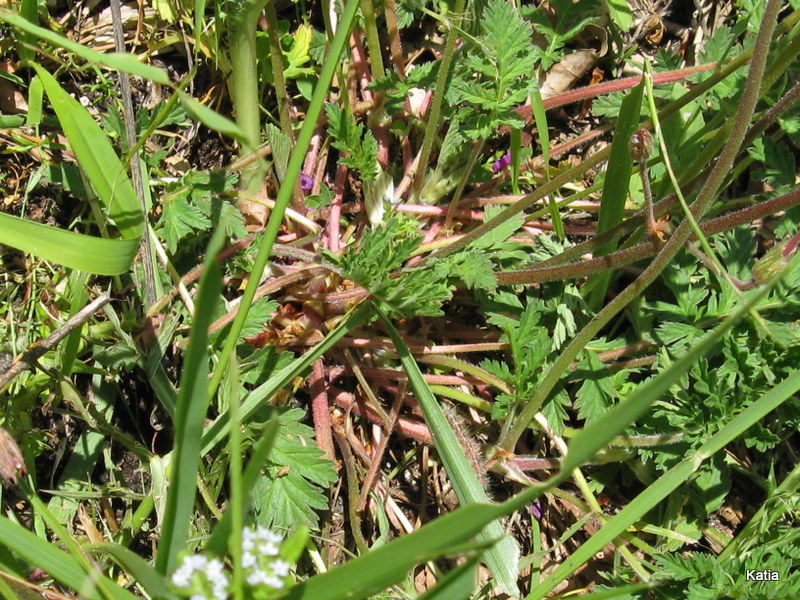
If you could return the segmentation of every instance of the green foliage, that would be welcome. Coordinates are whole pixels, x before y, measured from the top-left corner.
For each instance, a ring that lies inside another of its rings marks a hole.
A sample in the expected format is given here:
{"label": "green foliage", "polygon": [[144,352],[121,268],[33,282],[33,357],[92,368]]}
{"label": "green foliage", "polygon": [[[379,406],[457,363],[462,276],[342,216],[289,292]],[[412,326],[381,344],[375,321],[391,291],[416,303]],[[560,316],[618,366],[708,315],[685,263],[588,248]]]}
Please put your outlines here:
{"label": "green foliage", "polygon": [[775,142],[768,136],[761,136],[748,150],[748,154],[755,159],[764,164],[764,169],[754,170],[753,177],[775,188],[777,192],[789,191],[796,183],[796,163],[794,154],[784,142]]}
{"label": "green foliage", "polygon": [[[683,444],[675,453],[641,450],[640,455],[659,469],[667,469],[719,431],[729,416],[740,413],[759,399],[791,370],[800,357],[800,327],[786,318],[796,303],[783,288],[777,288],[760,312],[760,322],[744,321],[733,328],[707,356],[698,359],[685,376],[635,429],[636,434],[680,430]],[[661,371],[669,367],[676,355],[689,352],[703,334],[733,310],[739,299],[729,285],[699,266],[688,253],[679,256],[664,272],[661,298],[648,303],[646,313],[654,320],[653,339],[659,346],[656,368]],[[730,467],[722,460],[713,460],[705,465],[692,484],[687,516],[701,523],[724,499],[730,484]],[[800,406],[797,401],[789,401],[780,406],[769,420],[755,424],[744,433],[743,440],[745,445],[759,452],[768,452],[788,437],[800,423]],[[713,241],[725,269],[734,276],[747,280],[754,262],[755,240],[750,228],[740,227],[716,237]]]}
{"label": "green foliage", "polygon": [[388,114],[394,114],[398,112],[407,99],[412,88],[419,88],[427,90],[433,89],[437,76],[439,63],[431,61],[414,67],[402,81],[395,71],[387,71],[383,78],[377,79],[370,83],[368,88],[386,93],[384,107]]}
{"label": "green foliage", "polygon": [[316,448],[313,438],[313,429],[299,422],[306,414],[300,409],[290,409],[279,414],[280,427],[263,474],[257,481],[252,492],[256,522],[267,527],[293,528],[300,524],[316,527],[319,521],[315,511],[326,509],[327,503],[323,490],[338,479],[330,460],[321,458],[322,452]]}
{"label": "green foliage", "polygon": [[514,394],[501,394],[496,397],[492,412],[492,419],[500,419],[506,416],[512,407],[530,398],[536,386],[540,370],[550,352],[552,345],[550,333],[540,324],[540,318],[544,308],[540,300],[530,299],[524,307],[516,296],[507,292],[500,292],[493,297],[493,302],[510,307],[515,312],[515,317],[499,312],[490,312],[487,316],[487,321],[499,327],[504,332],[500,339],[510,345],[510,363],[487,359],[481,363],[481,367],[508,383],[514,390]]}
{"label": "green foliage", "polygon": [[234,185],[235,179],[230,174],[189,171],[174,186],[170,186],[162,198],[162,213],[156,226],[156,230],[164,240],[167,247],[172,254],[176,253],[181,242],[194,235],[192,247],[203,240],[195,234],[206,232],[224,215],[227,235],[232,238],[243,238],[246,234],[241,213],[228,201],[219,199],[219,195],[229,190]]}
{"label": "green foliage", "polygon": [[441,303],[450,297],[451,290],[446,278],[449,270],[448,266],[436,265],[431,268],[405,269],[399,277],[393,274],[400,268],[422,241],[422,236],[418,233],[416,220],[395,213],[388,218],[385,224],[365,232],[358,247],[351,247],[341,259],[328,254],[330,260],[339,264],[346,276],[368,290],[377,298],[383,301],[393,310],[403,315],[426,315],[433,316],[441,314]]}
{"label": "green foliage", "polygon": [[432,0],[397,0],[396,6],[398,25],[401,28],[406,28],[422,19],[423,15],[423,10],[432,4]]}
{"label": "green foliage", "polygon": [[[782,472],[776,450],[800,428],[800,406],[795,387],[781,400],[739,428],[731,427],[732,416],[741,416],[792,376],[800,360],[800,301],[795,292],[798,277],[796,271],[755,308],[760,312],[720,335],[716,348],[699,340],[737,309],[744,301],[721,276],[714,274],[686,252],[671,260],[668,269],[584,346],[587,351],[565,355],[551,382],[544,376],[556,353],[577,337],[590,316],[576,284],[548,283],[528,288],[498,286],[497,273],[535,264],[561,254],[568,244],[542,235],[536,244],[521,244],[509,239],[529,216],[516,215],[464,248],[438,259],[419,248],[432,214],[418,220],[393,214],[383,226],[362,228],[360,216],[343,211],[339,218],[351,244],[343,256],[327,256],[340,267],[345,277],[352,279],[375,296],[333,326],[326,320],[318,329],[327,338],[297,358],[273,347],[255,348],[241,339],[259,334],[268,322],[278,303],[269,297],[253,302],[246,294],[236,324],[207,335],[209,321],[238,293],[234,285],[224,291],[209,287],[191,320],[180,301],[171,302],[167,272],[158,273],[163,301],[153,313],[166,318],[158,333],[158,346],[150,345],[136,294],[108,309],[91,323],[87,340],[68,351],[47,353],[35,367],[43,372],[24,374],[9,406],[8,423],[17,423],[19,430],[29,430],[32,402],[40,398],[61,406],[55,414],[78,414],[76,407],[63,405],[66,395],[58,391],[75,383],[58,377],[64,364],[73,366],[73,373],[137,378],[137,385],[150,385],[173,417],[177,404],[163,399],[173,395],[175,374],[183,372],[186,378],[193,373],[197,402],[187,409],[184,391],[177,424],[191,420],[191,427],[177,427],[174,477],[182,477],[181,486],[171,486],[172,508],[181,514],[161,528],[162,556],[150,556],[163,566],[174,559],[175,551],[189,535],[200,541],[212,528],[195,516],[209,514],[194,503],[199,439],[207,462],[201,464],[208,506],[226,504],[244,513],[237,498],[238,453],[210,452],[229,434],[242,430],[258,436],[260,425],[251,422],[266,402],[280,403],[287,388],[296,387],[313,361],[325,355],[327,369],[339,358],[331,349],[351,329],[373,340],[394,328],[388,316],[381,332],[368,328],[369,315],[385,309],[392,317],[402,316],[398,328],[436,343],[442,322],[429,319],[447,312],[449,324],[464,315],[474,316],[476,304],[487,320],[476,327],[499,330],[507,354],[473,355],[443,361],[431,370],[437,374],[460,363],[468,377],[486,376],[463,361],[484,359],[481,365],[511,390],[496,397],[490,416],[505,423],[486,422],[479,435],[491,445],[500,431],[500,443],[517,439],[502,436],[516,421],[527,427],[524,406],[542,410],[556,432],[583,422],[588,429],[571,439],[568,468],[592,459],[610,441],[596,430],[628,427],[628,433],[640,439],[645,435],[680,433],[681,442],[666,448],[628,449],[630,467],[614,464],[623,486],[616,486],[621,499],[628,493],[625,477],[638,476],[636,495],[556,571],[563,578],[626,530],[652,525],[699,537],[708,524],[707,516],[725,502],[738,472],[732,470],[723,447],[737,441],[731,451],[764,454],[765,461],[748,464],[749,475],[769,492]],[[356,12],[356,2],[345,1],[337,6],[336,38],[314,29],[307,22],[330,26],[317,7],[300,3],[280,9],[283,17],[295,11],[296,21],[279,23],[280,48],[270,48],[270,38],[259,33],[262,51],[245,66],[258,65],[261,75],[250,95],[236,94],[256,116],[252,126],[237,127],[223,116],[229,107],[212,104],[219,97],[210,95],[200,102],[191,86],[180,88],[159,71],[153,72],[138,57],[97,55],[60,36],[45,35],[2,11],[0,17],[60,48],[54,54],[68,62],[74,58],[60,49],[69,48],[96,66],[117,65],[133,73],[153,76],[167,89],[182,94],[183,105],[173,100],[152,110],[141,110],[136,122],[137,137],[157,136],[158,151],[145,153],[149,182],[171,181],[180,167],[163,165],[164,157],[183,145],[174,129],[198,121],[251,147],[265,142],[272,149],[268,187],[280,190],[267,233],[255,235],[250,247],[205,271],[214,287],[221,278],[237,281],[247,277],[249,294],[260,281],[278,232],[316,233],[313,223],[295,224],[282,219],[303,161],[324,177],[318,197],[308,197],[293,208],[321,224],[326,212],[308,210],[330,204],[335,195],[327,186],[335,163],[346,166],[367,184],[377,179],[378,142],[369,127],[394,117],[386,134],[391,164],[386,169],[397,176],[419,149],[421,119],[408,115],[403,105],[414,87],[439,92],[434,88],[442,60],[430,60],[431,53],[403,78],[394,73],[394,63],[370,86],[384,99],[371,116],[359,122],[347,102],[326,106],[333,159],[324,165],[318,162],[329,154],[307,153],[334,72],[343,72],[338,62]],[[527,100],[537,77],[570,52],[567,46],[607,7],[595,0],[555,0],[522,8],[503,0],[469,3],[464,14],[453,14],[461,3],[439,3],[434,14],[430,0],[396,0],[400,29],[415,25],[403,47],[439,47],[439,34],[460,38],[452,73],[447,74],[444,117],[449,125],[444,140],[438,123],[429,127],[438,164],[423,161],[415,166],[425,175],[423,189],[410,188],[423,202],[439,205],[461,180],[471,184],[489,177],[487,157],[506,154],[507,142],[497,129],[522,127],[521,118],[513,111]],[[467,555],[467,562],[452,573],[457,591],[446,587],[449,576],[439,578],[440,588],[432,590],[425,597],[469,596],[474,582],[474,563],[489,555],[481,541],[474,541],[486,523],[521,508],[522,504],[468,506],[457,518],[437,518],[420,531],[380,547],[391,527],[381,512],[380,537],[370,536],[375,545],[367,553],[320,576],[313,575],[317,562],[297,565],[298,588],[286,591],[291,597],[340,598],[378,593],[405,577],[411,581],[414,566],[448,552]],[[769,531],[740,545],[748,549],[734,562],[722,562],[709,554],[657,555],[683,546],[679,537],[650,541],[656,552],[647,552],[645,569],[653,571],[657,587],[647,590],[647,598],[762,598],[799,596],[797,588],[782,579],[779,587],[754,585],[742,578],[748,568],[774,567],[782,576],[797,569],[797,534],[790,523],[769,523]],[[184,173],[177,183],[157,183],[146,190],[147,209],[178,273],[188,273],[203,252],[203,243],[217,229],[220,245],[222,236],[245,237],[242,219],[230,199],[236,177],[220,172]],[[277,443],[253,492],[259,523],[294,528],[298,523],[319,526],[317,511],[326,508],[326,491],[337,477],[312,440],[314,432],[303,423],[304,412],[294,409],[281,412]],[[8,338],[4,347],[14,355],[27,343],[50,333],[70,311],[84,302],[67,296],[59,273],[54,278],[43,264],[25,259],[23,273],[15,257],[5,262],[1,274],[10,287],[22,289],[29,302],[4,292]],[[712,130],[730,117],[740,98],[745,69],[740,69],[664,123],[665,142],[676,151],[677,173],[712,147]],[[3,544],[10,549],[2,559],[14,575],[24,577],[22,569],[15,568],[16,557],[41,567],[80,595],[97,596],[79,587],[91,578],[79,552],[66,563],[60,552],[44,551],[41,520],[32,521],[36,534],[27,531],[28,522],[11,515],[3,531]],[[785,137],[780,138],[773,127],[749,151],[748,174],[779,191],[797,185],[793,148],[800,138],[800,121],[792,114],[779,123]],[[197,68],[180,85],[204,71],[214,53],[215,67],[234,82],[248,80],[241,63],[232,68],[218,43],[235,3],[217,3],[214,22],[205,10],[205,0],[187,4],[189,14],[194,8]],[[23,209],[37,208],[43,191],[37,184],[59,181],[61,206],[88,197],[75,164],[47,166],[34,173],[26,185],[10,173],[2,181],[7,207],[24,195]],[[726,272],[742,281],[749,281],[756,257],[773,241],[763,229],[739,227],[711,240]],[[732,29],[720,28],[708,42],[701,60],[722,62],[745,51],[737,42],[760,21],[764,3],[750,0],[738,2],[751,13]],[[45,140],[37,150],[52,151],[57,145],[52,122],[36,107],[36,78],[29,89],[27,123]],[[328,277],[321,292],[302,278],[274,293],[284,303],[300,304],[305,292],[315,297],[337,292],[330,283],[339,278],[331,274],[313,278],[315,284]],[[639,341],[653,344],[645,351],[655,362],[641,360],[636,368],[601,362],[598,350],[624,350],[622,362]],[[276,120],[275,98],[289,98],[290,116],[305,115],[302,128],[294,140],[266,119]],[[104,567],[112,597],[128,597],[112,580],[134,580],[146,561]],[[111,92],[113,79],[85,81],[98,70],[80,71],[76,82],[99,107]],[[300,96],[274,89],[268,51],[283,55],[286,79],[295,79]],[[238,417],[234,392],[216,395],[217,375],[234,372],[223,367],[233,356],[242,371],[223,389],[241,391],[243,401]],[[310,260],[278,259],[289,274],[318,268],[309,252],[312,236],[297,241]],[[161,511],[164,497],[158,474],[167,459],[155,458],[149,463],[154,487],[141,505],[154,502]],[[30,467],[33,455],[49,453],[44,432],[33,432],[22,444]],[[621,95],[597,99],[592,115],[617,118]],[[762,99],[762,106],[773,106],[790,82],[790,76],[783,73]],[[775,228],[776,238],[794,232],[800,219],[797,210],[788,210]],[[28,153],[37,144],[8,129],[9,152]],[[123,118],[112,107],[104,125],[115,134],[115,143],[124,137]],[[665,101],[681,99],[687,86],[678,82],[661,88],[656,96]],[[484,386],[458,389],[461,398],[485,408]],[[650,166],[657,198],[667,193],[656,153]],[[615,30],[606,63],[616,70],[624,59]],[[724,441],[697,464],[694,452],[725,430]],[[110,436],[145,457],[150,440]],[[83,205],[65,217],[76,230],[91,222]],[[126,262],[118,272],[122,275],[111,284],[118,298],[132,279]],[[675,464],[684,467],[671,480],[650,485],[658,472]],[[200,436],[207,400],[220,417]],[[148,532],[127,525],[127,511],[119,539],[126,541]],[[407,369],[416,394],[426,388],[421,370]],[[634,268],[619,274],[610,289],[622,294]],[[608,7],[617,26],[627,21],[620,1]],[[552,593],[555,584],[537,583],[531,592],[532,599]],[[516,587],[516,562],[504,555],[510,587]],[[466,233],[475,224],[461,219],[446,235]],[[9,73],[5,77],[14,87],[23,90],[30,79]],[[679,57],[659,53],[659,65],[676,68]],[[463,173],[469,152],[478,153],[475,173]],[[511,144],[525,160],[535,148],[520,148],[519,130]],[[91,430],[112,427],[79,413]],[[664,508],[661,483],[670,483],[674,492]],[[190,352],[183,355],[187,326],[193,319]],[[487,204],[484,223],[496,216],[502,208]],[[344,99],[352,78],[340,77],[340,97]],[[533,538],[529,532],[509,531],[526,545]],[[125,168],[95,169],[95,175],[125,173]],[[260,2],[244,3],[252,8],[253,23],[259,18]],[[121,493],[117,501],[133,512],[130,499]],[[208,364],[220,366],[208,386]],[[150,518],[142,508],[133,516],[142,523]],[[162,597],[149,586],[132,591]],[[54,530],[60,543],[69,546],[70,538]],[[164,583],[161,573],[153,573],[151,583]],[[634,412],[635,405],[653,407],[649,412]],[[243,588],[245,597],[267,597]],[[352,200],[351,190],[344,189],[344,205]],[[128,212],[140,215],[138,204],[131,203]],[[406,348],[404,366],[415,361]],[[782,53],[792,48],[790,43],[775,46]],[[263,460],[253,461],[252,479]],[[661,388],[649,387],[653,381],[667,381]],[[542,490],[530,489],[525,503]],[[163,39],[182,39],[174,30]],[[306,538],[295,540],[298,555]],[[74,342],[81,342],[82,331],[73,332]],[[632,575],[619,566],[614,575]],[[2,596],[14,596],[0,583]],[[55,174],[38,179],[45,168]],[[707,356],[696,358],[694,352],[708,350]],[[396,42],[391,31],[381,39]],[[31,56],[33,45],[28,42],[24,52]],[[525,435],[536,445],[535,431]],[[689,83],[708,78],[699,73]],[[233,494],[225,487],[229,473]],[[501,173],[493,183],[506,184]],[[239,446],[232,434],[230,449]],[[207,252],[207,268],[215,252]],[[227,29],[235,38],[242,30]],[[429,388],[429,403],[437,404]],[[42,481],[40,471],[32,479]]]}
{"label": "green foliage", "polygon": [[273,314],[278,307],[278,303],[265,297],[254,302],[248,313],[240,334],[240,338],[255,336],[263,331],[271,319]]}
{"label": "green foliage", "polygon": [[283,54],[287,64],[283,74],[286,79],[294,79],[304,75],[313,75],[316,70],[304,66],[311,60],[310,51],[313,34],[312,28],[307,25],[300,25],[292,38],[291,46],[288,51]]}
{"label": "green foliage", "polygon": [[534,47],[531,40],[532,30],[530,23],[522,19],[512,4],[499,0],[491,0],[484,9],[481,25],[482,33],[477,37],[474,51],[465,53],[457,65],[447,97],[450,104],[460,106],[457,113],[462,123],[461,131],[468,139],[485,139],[503,125],[521,127],[523,123],[513,109],[523,102],[536,82],[533,74],[534,58]]}
{"label": "green foliage", "polygon": [[579,34],[587,25],[599,19],[600,3],[595,0],[554,0],[548,3],[548,9],[543,8],[523,9],[523,14],[529,18],[533,23],[537,32],[545,37],[547,44],[546,48],[535,47],[534,56],[536,64],[541,70],[546,71],[555,63],[561,60],[566,54],[565,45]]}
{"label": "green foliage", "polygon": [[601,418],[608,408],[614,405],[621,396],[621,391],[629,379],[631,371],[624,368],[611,373],[600,361],[595,352],[584,352],[575,371],[585,378],[576,392],[574,405],[580,418],[589,423]]}
{"label": "green foliage", "polygon": [[456,254],[449,260],[450,266],[450,276],[460,279],[468,288],[494,291],[496,287],[496,276],[493,270],[494,266],[489,256],[478,248],[472,249],[471,248]]}
{"label": "green foliage", "polygon": [[[656,557],[656,563],[660,569],[656,576],[656,580],[663,583],[655,589],[655,598],[683,598],[687,600],[705,600],[731,598],[746,600],[759,600],[797,597],[800,592],[800,580],[789,575],[800,566],[800,553],[797,549],[797,531],[780,526],[763,545],[741,557],[722,563],[713,555],[696,552],[686,555],[676,553],[662,554]],[[761,580],[754,574],[765,570],[775,574],[777,580]]]}
{"label": "green foliage", "polygon": [[356,122],[351,113],[344,110],[336,104],[329,103],[324,106],[328,120],[328,133],[333,137],[332,146],[344,154],[339,157],[339,163],[359,170],[362,180],[367,181],[374,180],[378,174],[377,151],[377,142],[373,134],[362,125]]}

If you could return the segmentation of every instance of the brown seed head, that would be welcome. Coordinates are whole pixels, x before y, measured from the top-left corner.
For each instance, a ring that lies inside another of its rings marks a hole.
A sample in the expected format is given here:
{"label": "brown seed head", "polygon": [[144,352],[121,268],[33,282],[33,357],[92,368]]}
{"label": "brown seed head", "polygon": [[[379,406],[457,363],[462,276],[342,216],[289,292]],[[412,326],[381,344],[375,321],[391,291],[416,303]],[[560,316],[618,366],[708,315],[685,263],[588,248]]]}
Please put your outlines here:
{"label": "brown seed head", "polygon": [[643,162],[650,156],[652,149],[652,136],[647,129],[640,129],[631,136],[629,143],[629,149],[632,156],[637,162]]}

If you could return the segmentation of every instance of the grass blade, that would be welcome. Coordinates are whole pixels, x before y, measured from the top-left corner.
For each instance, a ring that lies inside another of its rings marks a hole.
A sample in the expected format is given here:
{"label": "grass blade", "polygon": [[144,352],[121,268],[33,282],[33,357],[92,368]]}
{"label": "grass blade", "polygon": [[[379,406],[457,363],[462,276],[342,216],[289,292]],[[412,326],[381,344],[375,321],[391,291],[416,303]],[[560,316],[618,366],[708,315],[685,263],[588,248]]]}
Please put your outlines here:
{"label": "grass blade", "polygon": [[[599,235],[619,224],[622,219],[632,171],[633,160],[629,150],[629,141],[639,122],[644,86],[641,82],[623,99],[613,139],[602,195],[600,210],[598,217],[597,234]],[[604,301],[611,275],[610,273],[602,273],[592,278],[587,285],[591,286],[590,305],[596,310]],[[612,242],[596,249],[595,256],[602,256],[616,249],[616,243]]]}
{"label": "grass blade", "polygon": [[148,563],[138,555],[121,545],[109,543],[97,543],[85,545],[88,550],[109,555],[126,573],[130,574],[137,583],[152,597],[167,600],[174,600],[178,597],[167,586],[163,577]]}
{"label": "grass blade", "polygon": [[[436,448],[441,458],[460,503],[466,505],[473,503],[489,503],[490,501],[482,485],[475,473],[475,467],[470,463],[451,426],[433,394],[424,379],[419,367],[391,321],[376,304],[375,308],[388,331],[397,351],[412,388],[422,409]],[[519,554],[519,548],[516,542],[504,532],[499,521],[493,521],[478,537],[478,541],[500,540],[485,552],[486,562],[503,591],[512,596],[519,596],[519,590],[517,586]]]}
{"label": "grass blade", "polygon": [[[539,137],[544,163],[546,180],[550,182],[550,146],[549,133],[546,112],[539,88],[538,84],[533,87],[530,95],[532,108],[532,112]],[[553,225],[554,231],[560,240],[565,239],[565,232],[562,220],[554,197],[550,196],[547,203]]]}
{"label": "grass blade", "polygon": [[509,505],[484,505],[473,504],[458,509],[424,526],[415,532],[384,545],[325,573],[307,580],[292,588],[284,600],[358,600],[383,590],[399,581],[416,565],[450,552],[479,533],[486,525],[509,512]]}
{"label": "grass blade", "polygon": [[140,205],[126,171],[107,136],[100,128],[86,109],[63,89],[54,77],[42,67],[34,63],[33,66],[47,94],[78,161],[95,191],[119,230],[124,239],[138,239],[144,228],[144,221]]}
{"label": "grass blade", "polygon": [[0,213],[0,243],[49,261],[71,268],[99,275],[117,275],[127,272],[139,246],[138,239],[104,239],[59,229],[10,215]]}
{"label": "grass blade", "polygon": [[175,433],[175,444],[170,466],[171,472],[161,536],[156,559],[156,567],[163,575],[175,567],[178,552],[185,546],[194,507],[197,474],[199,465],[203,423],[209,402],[208,385],[209,360],[207,348],[209,327],[213,319],[214,311],[221,289],[221,274],[219,266],[214,259],[222,245],[225,234],[225,226],[220,222],[209,244],[203,266],[203,274],[199,286],[189,344],[185,355],[174,419]]}
{"label": "grass blade", "polygon": [[[17,553],[26,560],[42,569],[59,582],[72,589],[81,593],[90,600],[102,600],[103,597],[97,589],[89,590],[85,588],[90,578],[78,562],[71,556],[27,529],[3,516],[0,516],[0,543]],[[129,592],[121,588],[109,580],[103,578],[107,589],[112,590],[113,597],[123,600],[134,600],[134,596]]]}
{"label": "grass blade", "polygon": [[72,52],[91,63],[126,72],[165,85],[170,85],[170,79],[164,70],[154,66],[142,64],[133,54],[123,53],[100,53],[47,29],[38,26],[30,22],[18,14],[2,9],[0,13],[0,21],[4,21],[40,39],[66,49]]}
{"label": "grass blade", "polygon": [[469,559],[465,563],[458,566],[450,571],[439,580],[435,586],[417,599],[420,600],[466,600],[471,597],[475,585],[480,554]]}
{"label": "grass blade", "polygon": [[[305,119],[287,167],[285,178],[281,186],[262,238],[261,245],[251,270],[255,273],[262,273],[267,264],[271,250],[282,224],[284,213],[290,202],[313,134],[341,55],[348,39],[350,29],[355,19],[360,0],[349,0],[344,7],[334,38],[331,43],[311,100]],[[210,388],[213,392],[220,382],[227,363],[228,357],[232,355],[257,289],[259,277],[250,277],[246,288],[240,300],[239,311],[231,327],[221,356],[211,380]]]}

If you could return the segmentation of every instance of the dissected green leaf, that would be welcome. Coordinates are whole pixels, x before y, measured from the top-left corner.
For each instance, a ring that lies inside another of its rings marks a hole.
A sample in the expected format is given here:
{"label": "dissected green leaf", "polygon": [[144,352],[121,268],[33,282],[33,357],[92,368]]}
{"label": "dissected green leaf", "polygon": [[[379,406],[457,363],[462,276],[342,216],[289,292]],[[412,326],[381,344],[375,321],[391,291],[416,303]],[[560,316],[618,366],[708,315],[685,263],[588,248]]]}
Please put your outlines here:
{"label": "dissected green leaf", "polygon": [[495,289],[497,285],[494,267],[491,260],[487,254],[477,249],[469,249],[451,256],[450,259],[450,276],[460,278],[468,288],[479,288],[491,291]]}
{"label": "dissected green leaf", "polygon": [[513,5],[502,0],[490,0],[483,12],[481,23],[482,33],[477,39],[477,49],[464,55],[462,60],[457,65],[447,97],[451,104],[463,106],[458,112],[462,125],[462,134],[471,139],[486,138],[501,126],[521,127],[524,123],[513,109],[527,98],[533,83],[534,49],[531,24],[520,17]]}
{"label": "dissected green leaf", "polygon": [[284,76],[287,80],[296,78],[305,75],[313,75],[316,71],[311,68],[302,66],[309,62],[311,57],[309,53],[312,39],[312,28],[308,25],[300,25],[293,36],[293,43],[289,51],[285,55],[287,66],[284,70]]}
{"label": "dissected green leaf", "polygon": [[393,273],[401,267],[419,245],[422,239],[416,221],[395,212],[386,221],[385,225],[376,227],[364,233],[358,248],[352,248],[341,258],[328,254],[329,259],[340,264],[347,277],[359,284],[401,314],[435,316],[441,314],[441,304],[451,296],[451,286],[447,281],[450,266],[446,263],[436,263],[429,267],[404,270],[400,277],[392,277]]}
{"label": "dissected green leaf", "polygon": [[[565,54],[564,47],[588,25],[600,18],[600,8],[598,0],[551,0],[546,8],[523,9],[523,13],[531,19],[537,32],[545,37],[547,43],[544,48],[536,47],[534,52],[536,61],[544,72],[549,70],[552,65],[562,59]],[[624,12],[615,8],[611,13],[618,19],[624,19]]]}
{"label": "dissected green leaf", "polygon": [[359,170],[362,180],[369,181],[378,176],[377,147],[377,142],[373,134],[362,125],[356,122],[352,115],[334,103],[326,103],[325,108],[328,119],[328,133],[332,136],[333,140],[331,145],[345,155],[339,157],[339,163]]}
{"label": "dissected green leaf", "polygon": [[280,426],[262,475],[257,480],[252,492],[256,521],[267,527],[294,527],[300,524],[317,527],[318,517],[315,511],[327,508],[327,498],[322,491],[338,479],[330,460],[321,458],[323,453],[318,449],[313,439],[313,429],[299,422],[304,416],[304,411],[297,409],[291,409],[278,415]]}
{"label": "dissected green leaf", "polygon": [[161,222],[163,226],[161,231],[168,249],[174,254],[178,247],[179,242],[184,238],[196,232],[208,229],[211,225],[210,219],[204,215],[201,209],[194,204],[190,204],[186,196],[181,195],[162,199],[162,215]]}

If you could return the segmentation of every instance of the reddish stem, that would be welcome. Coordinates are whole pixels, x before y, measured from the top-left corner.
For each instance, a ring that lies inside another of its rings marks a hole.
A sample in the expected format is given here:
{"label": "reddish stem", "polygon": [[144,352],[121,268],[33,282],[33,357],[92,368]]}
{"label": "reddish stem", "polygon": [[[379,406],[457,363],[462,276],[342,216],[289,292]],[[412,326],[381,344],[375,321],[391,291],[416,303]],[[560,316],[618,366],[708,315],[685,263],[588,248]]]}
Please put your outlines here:
{"label": "reddish stem", "polygon": [[340,221],[342,206],[342,201],[347,174],[347,167],[343,165],[339,165],[334,184],[334,197],[331,204],[328,220],[328,238],[327,242],[328,248],[331,252],[337,252],[341,249],[340,234]]}
{"label": "reddish stem", "polygon": [[[331,399],[336,405],[346,410],[350,410],[358,415],[368,419],[372,422],[385,427],[386,425],[382,418],[372,409],[368,406],[362,408],[356,400],[354,394],[345,391],[335,387],[331,387],[332,396]],[[432,445],[432,438],[428,429],[424,422],[402,416],[400,416],[397,421],[395,428],[396,432],[405,437],[409,437],[428,445]]]}
{"label": "reddish stem", "polygon": [[324,458],[335,461],[335,454],[332,436],[332,430],[330,410],[328,395],[325,384],[323,360],[319,358],[312,364],[312,372],[309,378],[309,386],[312,398],[311,405],[317,447],[324,452]]}
{"label": "reddish stem", "polygon": [[[582,100],[613,92],[633,88],[642,81],[641,75],[604,82],[574,89],[543,100],[543,107],[547,110]],[[683,80],[693,74],[711,70],[717,67],[717,63],[710,63],[671,71],[654,74],[652,82],[656,85]],[[532,106],[524,106],[515,111],[527,120],[532,118]]]}

